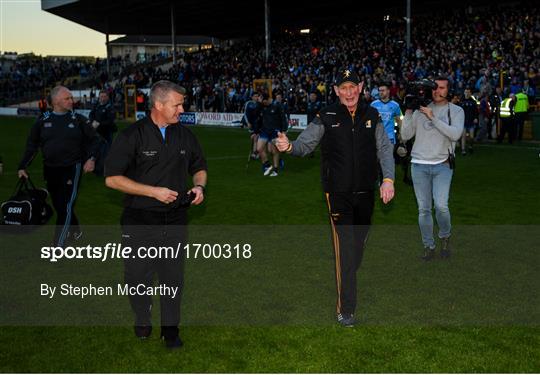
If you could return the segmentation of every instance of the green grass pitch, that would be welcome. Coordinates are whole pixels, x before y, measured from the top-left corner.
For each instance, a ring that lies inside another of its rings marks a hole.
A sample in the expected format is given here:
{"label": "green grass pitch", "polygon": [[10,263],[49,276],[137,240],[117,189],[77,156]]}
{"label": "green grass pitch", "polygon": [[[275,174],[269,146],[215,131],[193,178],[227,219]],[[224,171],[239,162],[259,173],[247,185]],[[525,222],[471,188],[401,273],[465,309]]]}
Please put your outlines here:
{"label": "green grass pitch", "polygon": [[[260,247],[276,251],[259,258],[261,262],[245,263],[237,269],[243,274],[227,275],[231,268],[219,262],[188,262],[185,273],[189,281],[182,309],[189,323],[180,328],[185,347],[169,353],[158,340],[158,331],[145,343],[134,339],[130,321],[124,326],[0,326],[0,372],[285,372],[479,372],[500,373],[513,372],[540,373],[540,244],[537,240],[540,232],[540,146],[534,144],[508,145],[477,145],[474,154],[458,158],[451,192],[450,207],[454,228],[455,255],[449,262],[436,261],[425,265],[417,258],[421,251],[420,235],[416,226],[417,212],[413,189],[401,182],[402,172],[397,167],[396,198],[386,207],[378,200],[375,207],[374,226],[359,275],[359,295],[358,314],[361,324],[353,329],[339,328],[333,321],[334,287],[332,254],[325,200],[319,182],[319,152],[314,158],[298,159],[285,156],[285,170],[276,178],[263,177],[259,162],[251,161],[246,169],[249,141],[246,130],[199,127],[193,129],[204,149],[209,164],[209,181],[205,204],[190,210],[190,224],[198,229],[208,226],[207,236],[220,225],[267,227],[277,226]],[[267,277],[276,284],[267,289],[276,306],[267,306],[257,324],[220,324],[209,300],[221,307],[229,299],[242,303],[254,286],[240,285],[236,296],[222,295],[211,286],[226,283],[228,277],[243,280]],[[117,225],[121,211],[121,194],[106,188],[102,179],[91,174],[84,176],[75,211],[84,225]],[[0,177],[0,201],[11,196],[16,180],[16,169],[32,119],[0,116],[0,154],[3,158],[4,172]],[[329,240],[315,250],[309,248],[310,231],[320,227]],[[43,186],[41,158],[37,156],[29,170],[35,183]],[[14,275],[40,271],[26,269],[21,261],[13,271]],[[3,288],[18,282],[3,274]],[[293,323],[271,319],[280,314]],[[216,276],[209,284],[205,284],[205,277]],[[196,298],[203,290],[206,298]],[[127,299],[120,303],[127,309]],[[281,246],[289,240],[292,246]]]}

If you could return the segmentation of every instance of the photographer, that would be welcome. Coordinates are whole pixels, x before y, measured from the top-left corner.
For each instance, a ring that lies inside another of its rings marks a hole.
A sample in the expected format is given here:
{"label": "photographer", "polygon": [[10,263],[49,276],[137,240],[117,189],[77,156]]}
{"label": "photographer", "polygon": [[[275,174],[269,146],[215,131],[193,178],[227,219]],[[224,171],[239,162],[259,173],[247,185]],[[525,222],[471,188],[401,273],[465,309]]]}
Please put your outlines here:
{"label": "photographer", "polygon": [[464,113],[462,108],[448,102],[448,90],[449,82],[446,77],[436,77],[432,95],[433,101],[426,106],[420,105],[419,109],[414,111],[407,106],[400,133],[403,140],[407,140],[416,137],[411,154],[412,158],[412,177],[419,210],[419,223],[424,249],[423,259],[427,261],[432,259],[435,254],[435,244],[433,233],[432,202],[435,202],[435,211],[441,242],[441,257],[450,257],[450,249],[451,222],[448,204],[449,193],[453,172],[453,159],[455,142],[459,140],[462,134],[464,126]]}

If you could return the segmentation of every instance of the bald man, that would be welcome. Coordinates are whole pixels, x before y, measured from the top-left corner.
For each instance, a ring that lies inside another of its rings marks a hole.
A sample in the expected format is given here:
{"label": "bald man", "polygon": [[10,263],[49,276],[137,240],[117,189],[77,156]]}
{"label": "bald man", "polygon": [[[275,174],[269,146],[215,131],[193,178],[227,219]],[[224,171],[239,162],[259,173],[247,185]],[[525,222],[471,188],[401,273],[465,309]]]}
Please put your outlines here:
{"label": "bald man", "polygon": [[27,169],[40,148],[43,154],[44,176],[57,216],[54,242],[55,246],[64,246],[67,240],[76,240],[80,238],[81,232],[78,220],[74,212],[74,208],[82,172],[93,172],[95,165],[95,158],[99,145],[99,137],[87,119],[83,116],[73,111],[73,97],[69,89],[63,86],[57,86],[51,90],[50,96],[53,110],[44,112],[34,124],[31,129],[23,156],[19,165],[18,178],[28,178]]}

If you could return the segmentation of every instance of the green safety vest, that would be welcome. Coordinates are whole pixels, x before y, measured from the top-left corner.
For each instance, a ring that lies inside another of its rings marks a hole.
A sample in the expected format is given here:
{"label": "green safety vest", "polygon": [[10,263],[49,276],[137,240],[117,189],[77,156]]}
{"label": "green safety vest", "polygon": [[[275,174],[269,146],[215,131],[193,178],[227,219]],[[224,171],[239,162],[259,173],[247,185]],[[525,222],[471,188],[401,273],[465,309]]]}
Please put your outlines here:
{"label": "green safety vest", "polygon": [[521,92],[517,94],[516,95],[516,103],[514,108],[514,112],[517,113],[526,113],[528,110],[529,104],[527,95]]}
{"label": "green safety vest", "polygon": [[511,117],[512,113],[511,114],[510,106],[511,98],[507,98],[503,100],[503,101],[500,108],[500,117],[502,118],[506,118]]}

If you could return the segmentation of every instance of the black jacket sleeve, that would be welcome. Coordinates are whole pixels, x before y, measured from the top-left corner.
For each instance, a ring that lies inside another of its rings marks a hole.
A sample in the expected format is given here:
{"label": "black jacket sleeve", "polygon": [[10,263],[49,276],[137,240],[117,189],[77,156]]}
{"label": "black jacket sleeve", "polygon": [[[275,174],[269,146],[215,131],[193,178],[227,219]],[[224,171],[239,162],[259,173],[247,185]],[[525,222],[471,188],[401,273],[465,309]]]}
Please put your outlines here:
{"label": "black jacket sleeve", "polygon": [[89,120],[91,124],[94,120],[96,120],[96,116],[97,110],[96,112],[97,106],[98,105],[94,105],[91,110],[89,114]]}
{"label": "black jacket sleeve", "polygon": [[84,139],[83,142],[84,153],[83,158],[83,163],[91,157],[97,157],[101,141],[101,137],[97,134],[95,130],[92,126],[90,120],[80,114],[76,114],[77,120],[82,131]]}
{"label": "black jacket sleeve", "polygon": [[194,135],[190,134],[192,139],[190,143],[192,147],[188,169],[189,174],[192,176],[199,171],[203,170],[207,170],[207,164],[200,144]]}
{"label": "black jacket sleeve", "polygon": [[103,123],[110,127],[113,127],[114,125],[115,120],[116,116],[114,109],[113,110],[112,106],[108,105],[107,108],[106,117],[104,121],[101,123]]}
{"label": "black jacket sleeve", "polygon": [[20,162],[18,169],[25,169],[29,166],[39,150],[40,144],[41,129],[42,123],[42,118],[40,117],[33,125],[32,127],[26,143],[26,147]]}

